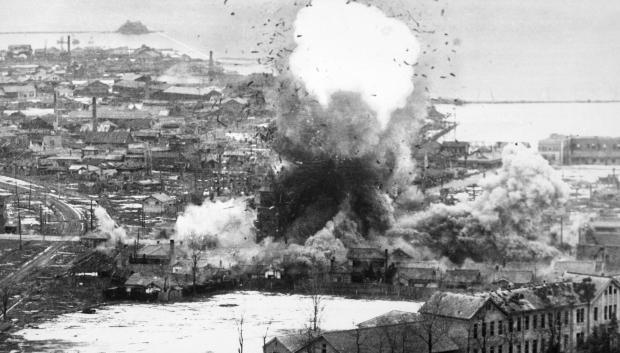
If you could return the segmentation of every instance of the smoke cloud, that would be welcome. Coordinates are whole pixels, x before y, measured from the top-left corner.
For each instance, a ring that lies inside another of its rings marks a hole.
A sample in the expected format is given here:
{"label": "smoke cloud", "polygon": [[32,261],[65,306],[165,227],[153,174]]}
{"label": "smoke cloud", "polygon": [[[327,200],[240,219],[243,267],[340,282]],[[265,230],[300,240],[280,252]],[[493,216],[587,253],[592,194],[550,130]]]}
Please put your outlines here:
{"label": "smoke cloud", "polygon": [[104,208],[100,206],[98,206],[94,209],[94,213],[97,220],[98,225],[98,229],[100,232],[108,237],[107,243],[110,244],[126,243],[127,235],[125,229],[121,227],[117,226],[116,222],[112,219]]}
{"label": "smoke cloud", "polygon": [[295,38],[297,46],[289,61],[292,73],[303,81],[307,90],[324,106],[328,105],[334,93],[342,91],[359,93],[360,97],[376,112],[379,124],[383,129],[387,126],[392,112],[396,109],[403,107],[414,89],[412,78],[414,73],[413,66],[416,62],[419,50],[418,41],[409,28],[402,22],[388,17],[377,8],[343,0],[316,0],[309,6],[299,11],[295,23]]}
{"label": "smoke cloud", "polygon": [[401,217],[391,232],[391,236],[402,236],[421,246],[426,246],[459,264],[470,258],[475,261],[481,261],[486,259],[505,260],[548,259],[559,254],[552,241],[543,231],[544,217],[552,211],[561,208],[566,201],[569,188],[543,158],[532,150],[521,145],[509,145],[504,148],[502,158],[502,167],[494,174],[490,175],[481,181],[482,194],[476,200],[451,206],[440,204],[431,206],[426,212]]}
{"label": "smoke cloud", "polygon": [[201,236],[214,245],[224,247],[240,246],[244,244],[253,244],[255,241],[255,233],[253,229],[253,221],[256,217],[255,212],[247,208],[245,199],[232,199],[224,202],[220,201],[213,202],[208,199],[200,206],[191,205],[186,208],[183,214],[179,216],[175,225],[175,232],[176,238],[180,240],[189,239],[194,236]]}

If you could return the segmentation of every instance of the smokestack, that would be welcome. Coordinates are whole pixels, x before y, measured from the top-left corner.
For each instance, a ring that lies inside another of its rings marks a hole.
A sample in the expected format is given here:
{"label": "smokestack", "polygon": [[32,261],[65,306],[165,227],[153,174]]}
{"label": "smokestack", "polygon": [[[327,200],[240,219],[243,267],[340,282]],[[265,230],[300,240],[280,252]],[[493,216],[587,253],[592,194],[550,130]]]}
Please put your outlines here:
{"label": "smokestack", "polygon": [[95,132],[97,131],[98,123],[97,119],[96,104],[96,97],[92,97],[92,131]]}
{"label": "smokestack", "polygon": [[67,37],[67,48],[68,58],[72,57],[71,56],[71,39],[69,34]]}
{"label": "smokestack", "polygon": [[172,265],[174,260],[175,254],[175,244],[174,239],[170,239],[170,255],[169,253],[170,259],[170,265]]}

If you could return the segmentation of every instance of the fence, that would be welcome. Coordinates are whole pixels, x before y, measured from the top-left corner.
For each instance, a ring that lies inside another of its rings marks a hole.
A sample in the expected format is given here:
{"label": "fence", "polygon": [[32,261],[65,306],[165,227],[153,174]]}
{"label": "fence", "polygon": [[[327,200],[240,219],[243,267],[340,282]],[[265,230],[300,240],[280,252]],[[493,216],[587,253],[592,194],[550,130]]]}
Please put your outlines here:
{"label": "fence", "polygon": [[415,287],[409,287],[396,285],[353,283],[329,282],[302,282],[292,283],[281,280],[257,279],[240,283],[239,288],[243,290],[255,290],[281,292],[287,292],[305,294],[318,294],[342,296],[357,297],[389,298],[392,299],[404,299],[420,301],[425,301],[434,293],[438,290],[437,288]]}

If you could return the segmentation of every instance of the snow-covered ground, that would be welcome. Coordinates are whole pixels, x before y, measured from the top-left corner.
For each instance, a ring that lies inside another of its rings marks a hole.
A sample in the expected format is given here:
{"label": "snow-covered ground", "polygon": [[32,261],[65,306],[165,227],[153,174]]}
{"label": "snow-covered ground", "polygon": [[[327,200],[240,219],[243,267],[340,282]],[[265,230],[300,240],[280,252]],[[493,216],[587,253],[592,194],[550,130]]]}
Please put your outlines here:
{"label": "snow-covered ground", "polygon": [[[79,313],[67,314],[41,325],[39,329],[26,329],[19,332],[25,339],[49,341],[45,351],[50,352],[61,350],[65,352],[198,352],[231,353],[238,352],[236,320],[244,316],[244,351],[248,353],[262,353],[263,337],[267,329],[267,337],[293,332],[307,325],[312,306],[310,297],[299,295],[267,294],[256,292],[239,292],[215,296],[201,301],[163,305],[159,304],[121,304],[102,308],[92,315]],[[355,324],[392,310],[416,312],[422,304],[417,302],[373,300],[358,300],[327,296],[321,322],[321,328],[328,330],[353,328]]]}

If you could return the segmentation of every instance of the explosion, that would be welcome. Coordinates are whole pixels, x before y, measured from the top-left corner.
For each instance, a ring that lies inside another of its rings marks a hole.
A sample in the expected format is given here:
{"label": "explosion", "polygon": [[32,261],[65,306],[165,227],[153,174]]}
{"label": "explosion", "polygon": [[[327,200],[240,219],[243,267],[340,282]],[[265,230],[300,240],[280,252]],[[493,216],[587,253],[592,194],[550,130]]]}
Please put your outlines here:
{"label": "explosion", "polygon": [[496,173],[483,179],[480,185],[483,190],[479,198],[452,206],[442,205],[434,205],[428,210],[419,214],[405,216],[398,220],[390,235],[404,237],[420,246],[425,246],[458,264],[462,264],[468,257],[475,261],[492,260],[500,260],[549,259],[559,254],[558,250],[551,246],[551,240],[542,234],[543,216],[551,210],[560,208],[566,200],[568,189],[566,185],[543,158],[530,149],[520,145],[509,145],[504,148],[502,159],[502,166]]}
{"label": "explosion", "polygon": [[126,243],[127,236],[126,232],[124,228],[118,226],[103,207],[97,206],[94,210],[95,216],[98,222],[98,230],[108,238],[107,244],[111,244]]}
{"label": "explosion", "polygon": [[323,268],[333,261],[345,262],[348,248],[362,246],[403,249],[419,259],[440,258],[444,262],[483,261],[492,253],[498,259],[522,259],[554,256],[558,252],[540,232],[543,213],[563,204],[567,188],[544,160],[530,150],[520,146],[508,146],[504,151],[502,168],[482,182],[483,193],[477,200],[452,206],[434,205],[419,214],[411,213],[425,203],[426,196],[413,185],[416,170],[411,148],[424,142],[420,128],[427,122],[427,97],[414,89],[414,70],[419,50],[418,41],[406,25],[385,15],[377,8],[343,0],[317,0],[299,12],[295,24],[296,47],[289,58],[290,72],[278,76],[277,129],[271,146],[279,156],[282,168],[272,181],[274,205],[266,207],[276,220],[266,238],[256,240],[252,221],[256,217],[243,200],[216,202],[207,201],[201,206],[190,206],[177,221],[176,237],[185,238],[197,234],[206,235],[214,247],[235,247],[232,257],[238,263],[279,263],[284,265]]}

